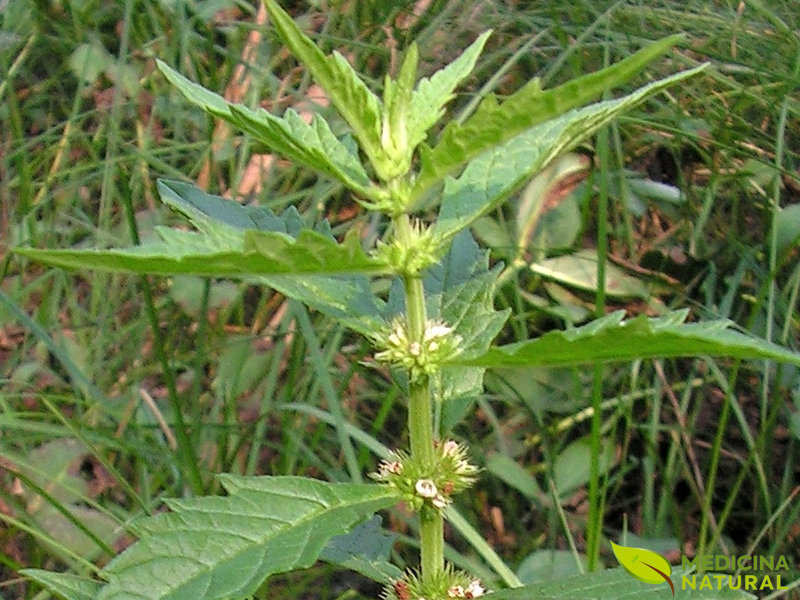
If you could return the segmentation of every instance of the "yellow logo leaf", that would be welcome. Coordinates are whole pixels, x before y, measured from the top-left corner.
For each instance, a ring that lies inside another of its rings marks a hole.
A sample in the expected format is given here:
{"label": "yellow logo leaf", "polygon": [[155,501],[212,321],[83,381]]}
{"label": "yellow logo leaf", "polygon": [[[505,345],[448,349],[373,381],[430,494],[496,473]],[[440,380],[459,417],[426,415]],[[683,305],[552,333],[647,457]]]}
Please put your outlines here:
{"label": "yellow logo leaf", "polygon": [[667,560],[655,552],[642,548],[620,546],[611,542],[613,551],[620,564],[634,577],[646,583],[655,584],[667,582],[673,590],[674,596],[674,587],[670,578],[671,572],[671,566]]}

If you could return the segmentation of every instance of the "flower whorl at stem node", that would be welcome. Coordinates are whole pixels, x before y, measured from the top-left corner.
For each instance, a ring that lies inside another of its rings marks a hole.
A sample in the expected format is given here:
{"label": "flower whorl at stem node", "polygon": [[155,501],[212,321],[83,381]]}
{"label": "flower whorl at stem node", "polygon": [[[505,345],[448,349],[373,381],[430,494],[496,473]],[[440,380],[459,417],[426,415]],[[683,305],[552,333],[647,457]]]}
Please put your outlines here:
{"label": "flower whorl at stem node", "polygon": [[375,354],[375,360],[388,363],[407,369],[411,382],[418,381],[439,371],[446,360],[460,353],[461,336],[454,334],[451,328],[441,322],[431,320],[427,321],[422,341],[412,341],[408,333],[405,319],[398,318],[394,320],[389,330],[372,336],[375,345],[384,349]]}
{"label": "flower whorl at stem node", "polygon": [[431,229],[424,227],[421,222],[415,220],[411,225],[408,231],[408,239],[400,239],[396,237],[388,242],[378,242],[376,254],[402,273],[413,275],[419,273],[439,260],[442,245],[440,240],[432,234]]}
{"label": "flower whorl at stem node", "polygon": [[475,480],[478,469],[467,461],[466,447],[452,440],[441,442],[434,442],[434,460],[432,465],[426,466],[421,464],[402,451],[394,451],[390,458],[382,460],[378,466],[378,471],[369,475],[374,479],[397,489],[405,503],[416,512],[425,509],[439,511],[444,509],[451,503],[453,495],[469,487]]}
{"label": "flower whorl at stem node", "polygon": [[483,586],[480,580],[463,571],[455,570],[449,563],[443,570],[430,579],[425,580],[415,571],[407,571],[402,578],[394,581],[384,589],[382,596],[383,600],[439,600],[472,599],[478,598],[489,592]]}

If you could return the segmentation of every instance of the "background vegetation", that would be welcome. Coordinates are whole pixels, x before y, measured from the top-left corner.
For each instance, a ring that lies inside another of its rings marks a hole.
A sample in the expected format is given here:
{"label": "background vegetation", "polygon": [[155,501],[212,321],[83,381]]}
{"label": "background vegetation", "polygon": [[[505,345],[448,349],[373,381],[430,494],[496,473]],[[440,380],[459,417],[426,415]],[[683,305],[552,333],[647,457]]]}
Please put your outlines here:
{"label": "background vegetation", "polygon": [[[32,598],[39,590],[15,574],[23,566],[88,570],[133,541],[125,526],[136,516],[159,508],[161,498],[220,490],[213,473],[296,474],[348,481],[335,427],[340,413],[356,440],[361,471],[375,469],[369,436],[402,445],[403,403],[385,370],[351,365],[370,360],[370,349],[318,314],[296,313],[279,294],[243,284],[186,277],[150,279],[48,269],[6,253],[12,245],[70,248],[130,243],[123,202],[132,202],[142,237],[174,217],[154,199],[156,177],[189,178],[213,192],[279,209],[296,204],[310,221],[328,218],[335,229],[355,221],[366,241],[375,237],[377,225],[341,189],[256,148],[181,99],[153,67],[156,56],[226,97],[279,110],[329,110],[325,98],[271,34],[257,5],[227,0],[56,1],[0,2],[0,253],[0,596]],[[537,267],[508,269],[496,306],[513,306],[516,315],[501,335],[506,343],[584,321],[593,313],[597,198],[610,197],[608,305],[633,315],[686,307],[694,317],[729,317],[747,331],[798,348],[800,204],[798,71],[800,67],[800,12],[791,0],[751,1],[422,2],[317,2],[284,4],[326,46],[342,50],[377,89],[410,40],[418,39],[425,74],[446,63],[487,27],[495,30],[472,78],[452,106],[455,115],[488,88],[506,94],[538,75],[546,88],[624,57],[651,39],[682,30],[689,34],[681,49],[650,71],[652,78],[708,60],[714,68],[619,120],[582,153],[560,163],[567,175],[536,181],[505,209],[480,222],[472,231],[509,265],[517,254]],[[673,559],[695,553],[702,532],[717,552],[784,554],[800,574],[800,373],[793,367],[705,360],[643,361],[605,370],[603,396],[605,535],[658,550]],[[485,470],[476,491],[459,499],[463,512],[526,582],[572,571],[585,543],[591,370],[525,370],[487,375],[488,392],[456,430]],[[375,585],[322,566],[266,583],[281,598],[374,598]],[[414,552],[408,516],[398,509],[386,518],[398,537],[394,552],[400,566]],[[449,551],[454,562],[486,572],[469,543],[452,534]],[[174,407],[182,406],[190,439],[174,438]],[[182,480],[179,465],[196,455],[199,480]],[[721,411],[726,393],[733,397],[731,414]],[[544,211],[538,221],[530,216],[538,201]]]}

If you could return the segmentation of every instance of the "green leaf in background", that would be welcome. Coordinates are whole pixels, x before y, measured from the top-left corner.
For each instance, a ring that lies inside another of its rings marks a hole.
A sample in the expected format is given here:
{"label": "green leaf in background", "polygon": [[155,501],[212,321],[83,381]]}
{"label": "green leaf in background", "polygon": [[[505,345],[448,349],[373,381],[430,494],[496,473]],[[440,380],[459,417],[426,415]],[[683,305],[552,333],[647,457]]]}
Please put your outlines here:
{"label": "green leaf in background", "polygon": [[440,213],[433,231],[443,240],[448,239],[483,215],[497,207],[522,185],[529,177],[539,171],[558,155],[571,149],[620,114],[629,110],[653,95],[672,85],[704,70],[704,65],[649,84],[622,98],[597,103],[578,110],[571,111],[557,118],[534,127],[482,154],[470,162],[458,179],[448,178],[445,182]]}
{"label": "green leaf in background", "polygon": [[191,102],[215,116],[223,119],[249,134],[272,150],[296,162],[340,181],[353,190],[369,198],[374,192],[369,179],[357,156],[333,134],[325,120],[315,113],[310,124],[305,122],[294,110],[288,109],[282,119],[261,108],[254,110],[243,105],[231,104],[222,97],[189,80],[159,59],[156,64],[166,78]]}
{"label": "green leaf in background", "polygon": [[[582,573],[572,552],[564,550],[537,550],[525,558],[517,569],[517,575],[524,584],[531,584],[539,582],[556,581]],[[578,555],[577,558],[584,572],[588,571],[588,561],[584,555]]]}
{"label": "green leaf in background", "polygon": [[265,5],[271,20],[281,38],[291,51],[308,69],[315,80],[325,89],[333,104],[350,126],[367,155],[372,158],[382,155],[381,135],[382,111],[380,100],[369,89],[344,57],[335,50],[331,56],[326,56],[296,25],[292,19],[274,0],[265,0]]}
{"label": "green leaf in background", "polygon": [[[563,578],[554,581],[532,584],[520,588],[503,590],[486,596],[487,600],[644,600],[664,600],[671,597],[670,591],[663,586],[653,585],[639,581],[622,568],[617,568]],[[680,569],[674,569],[672,579],[675,586],[675,600],[748,600],[756,597],[743,591],[729,589],[717,590],[682,590],[681,577],[683,573]]]}
{"label": "green leaf in background", "polygon": [[100,42],[96,41],[80,44],[71,54],[68,62],[70,69],[77,78],[87,83],[93,84],[97,80],[99,76],[112,67],[114,63],[114,59]]}
{"label": "green leaf in background", "polygon": [[533,340],[493,348],[478,356],[458,356],[451,360],[451,364],[496,368],[515,366],[564,366],[609,361],[620,361],[648,358],[690,356],[727,356],[739,358],[763,358],[800,365],[800,354],[777,345],[733,330],[731,320],[721,320],[684,324],[689,310],[671,312],[659,318],[637,317],[623,322],[625,311],[617,311],[581,327],[562,331],[553,331]]}
{"label": "green leaf in background", "polygon": [[377,515],[353,528],[349,533],[332,538],[325,547],[320,554],[320,559],[360,573],[373,580],[385,584],[402,577],[403,573],[399,568],[389,562],[391,550],[397,535],[384,531],[381,527],[381,518]]}
{"label": "green leaf in background", "polygon": [[185,214],[200,231],[192,232],[163,227],[155,228],[162,241],[124,249],[64,250],[46,250],[16,247],[15,252],[51,265],[70,268],[91,268],[105,271],[156,274],[186,274],[246,278],[267,274],[298,275],[363,273],[378,274],[390,272],[387,264],[364,253],[357,235],[350,235],[340,244],[326,231],[320,232],[301,228],[301,222],[295,210],[290,208],[280,218],[264,208],[246,207],[179,182],[160,182],[159,189],[163,201]]}
{"label": "green leaf in background", "polygon": [[171,512],[144,519],[134,525],[141,539],[112,561],[102,572],[107,581],[94,600],[127,600],[132,598],[163,599],[191,598],[195,600],[242,598],[252,594],[270,574],[312,566],[331,537],[345,533],[364,517],[399,501],[394,492],[384,486],[357,484],[332,484],[300,477],[249,477],[222,475],[220,480],[230,496],[167,500]]}
{"label": "green leaf in background", "polygon": [[19,572],[23,575],[32,579],[65,600],[96,600],[98,594],[102,585],[100,582],[86,578],[66,573],[60,573],[37,569],[24,569]]}
{"label": "green leaf in background", "polygon": [[408,129],[409,147],[414,148],[425,139],[428,130],[444,116],[444,106],[454,98],[453,91],[473,70],[478,57],[492,31],[486,31],[477,38],[459,57],[445,67],[441,69],[429,78],[422,78],[413,93],[409,115]]}
{"label": "green leaf in background", "polygon": [[80,470],[81,462],[90,455],[85,445],[72,438],[58,438],[46,442],[32,449],[23,456],[7,446],[0,445],[0,454],[6,461],[7,468],[16,470],[21,483],[18,501],[23,506],[26,520],[34,523],[53,540],[54,544],[46,544],[53,553],[61,555],[64,548],[90,560],[95,560],[104,553],[112,553],[112,546],[124,535],[123,527],[111,515],[86,504],[90,501],[90,487]]}
{"label": "green leaf in background", "polygon": [[[423,282],[425,292],[428,318],[443,321],[462,337],[462,347],[466,353],[484,352],[507,320],[510,310],[496,311],[493,306],[494,286],[502,265],[489,269],[489,253],[479,247],[468,231],[464,231],[454,239],[450,249],[440,262],[429,269]],[[468,411],[473,401],[482,393],[484,369],[472,367],[448,367],[434,380],[434,389],[438,390],[436,396],[442,403],[442,432],[449,431]]]}
{"label": "green leaf in background", "polygon": [[416,199],[429,188],[472,158],[493,147],[503,143],[526,130],[597,98],[605,91],[623,84],[638,73],[651,62],[666,52],[681,39],[681,34],[659,40],[617,63],[599,71],[572,80],[556,88],[543,91],[537,78],[499,104],[494,94],[486,97],[472,116],[463,124],[452,122],[445,128],[438,144],[432,150],[424,148],[421,154],[422,168],[412,193]]}
{"label": "green leaf in background", "polygon": [[499,478],[507,484],[519,491],[528,498],[539,503],[547,503],[547,495],[542,491],[535,478],[524,468],[516,461],[506,455],[498,453],[491,453],[488,458],[486,464],[486,470]]}
{"label": "green leaf in background", "polygon": [[[584,249],[571,254],[541,260],[529,266],[531,271],[545,278],[550,279],[571,287],[586,291],[595,291],[597,287],[597,265],[598,261],[597,252],[592,249]],[[649,298],[653,292],[642,279],[629,275],[622,269],[613,264],[607,263],[605,273],[605,289],[608,297],[627,298],[635,297],[645,299]]]}
{"label": "green leaf in background", "polygon": [[573,194],[564,198],[562,190],[578,178],[585,176],[591,166],[591,161],[585,154],[567,153],[556,158],[537,174],[525,187],[517,203],[515,224],[516,228],[517,250],[519,255],[529,248],[536,254],[548,249],[562,248],[571,246],[578,234],[581,224],[579,208]]}
{"label": "green leaf in background", "polygon": [[[200,318],[202,309],[204,304],[203,299],[205,282],[204,278],[187,275],[176,275],[171,278],[168,291],[170,299],[181,307],[186,313],[194,318]],[[242,294],[241,286],[233,282],[222,280],[211,283],[206,308],[210,311],[214,311],[227,308]]]}
{"label": "green leaf in background", "polygon": [[800,203],[795,203],[779,209],[776,219],[777,225],[776,231],[777,241],[777,251],[779,256],[800,242]]}
{"label": "green leaf in background", "polygon": [[[559,494],[560,499],[565,500],[574,492],[589,481],[590,476],[591,452],[591,442],[589,437],[585,437],[572,442],[560,451],[554,462],[553,469],[554,483]],[[615,449],[613,440],[605,438],[601,442],[600,453],[598,457],[600,475],[604,474],[615,465]]]}

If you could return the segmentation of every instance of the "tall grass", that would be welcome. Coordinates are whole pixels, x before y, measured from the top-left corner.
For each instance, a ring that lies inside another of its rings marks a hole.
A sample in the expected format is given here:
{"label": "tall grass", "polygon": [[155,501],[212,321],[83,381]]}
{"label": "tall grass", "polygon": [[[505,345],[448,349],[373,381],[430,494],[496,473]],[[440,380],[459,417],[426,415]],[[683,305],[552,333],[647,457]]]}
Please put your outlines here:
{"label": "tall grass", "polygon": [[[338,187],[276,160],[254,158],[264,153],[181,101],[152,67],[154,56],[166,60],[204,85],[277,110],[304,103],[315,93],[248,2],[8,2],[0,14],[0,248],[4,250],[0,304],[0,521],[0,596],[33,597],[35,590],[14,574],[22,566],[92,570],[130,541],[130,520],[158,509],[163,497],[217,491],[216,472],[300,474],[350,481],[375,466],[375,432],[403,432],[399,399],[385,372],[351,365],[369,351],[331,323],[255,286],[189,278],[147,279],[47,270],[4,253],[12,245],[60,247],[133,243],[173,217],[155,201],[155,177],[189,177],[211,190],[278,209],[296,203],[311,220],[357,221],[366,239],[378,229]],[[454,103],[455,115],[488,91],[508,94],[536,75],[548,86],[626,56],[644,41],[677,31],[688,32],[685,44],[663,71],[711,60],[715,69],[645,105],[604,132],[592,149],[595,173],[584,187],[582,235],[573,247],[596,247],[601,261],[623,265],[654,292],[639,300],[568,290],[521,271],[509,278],[496,299],[521,314],[501,335],[512,341],[565,325],[557,309],[570,305],[597,311],[621,306],[633,313],[688,306],[696,316],[728,317],[755,334],[798,347],[798,249],[779,245],[793,226],[786,206],[798,202],[800,15],[791,0],[751,1],[433,2],[414,17],[411,2],[294,3],[294,13],[326,45],[343,51],[361,72],[378,74],[394,65],[405,43],[419,39],[423,67],[430,73],[487,27],[496,30],[471,82]],[[537,549],[571,549],[612,565],[604,540],[631,534],[667,553],[715,552],[784,554],[800,565],[800,418],[800,377],[796,369],[751,363],[732,365],[706,359],[639,363],[589,374],[577,371],[489,374],[489,393],[456,431],[488,460],[479,488],[457,507],[477,531],[472,543],[451,529],[446,552],[457,564],[478,566],[491,559],[481,538],[515,567]],[[368,598],[376,590],[355,576],[345,580],[323,567],[270,581],[262,596]],[[574,443],[593,431],[606,440],[613,467],[604,466],[598,445],[587,476],[565,491],[554,486],[587,455]],[[680,200],[672,203],[641,197],[623,169],[680,189]],[[394,557],[400,565],[415,551],[404,534],[413,524],[398,511],[387,523],[400,534]],[[514,217],[507,212],[492,216],[503,227]]]}

